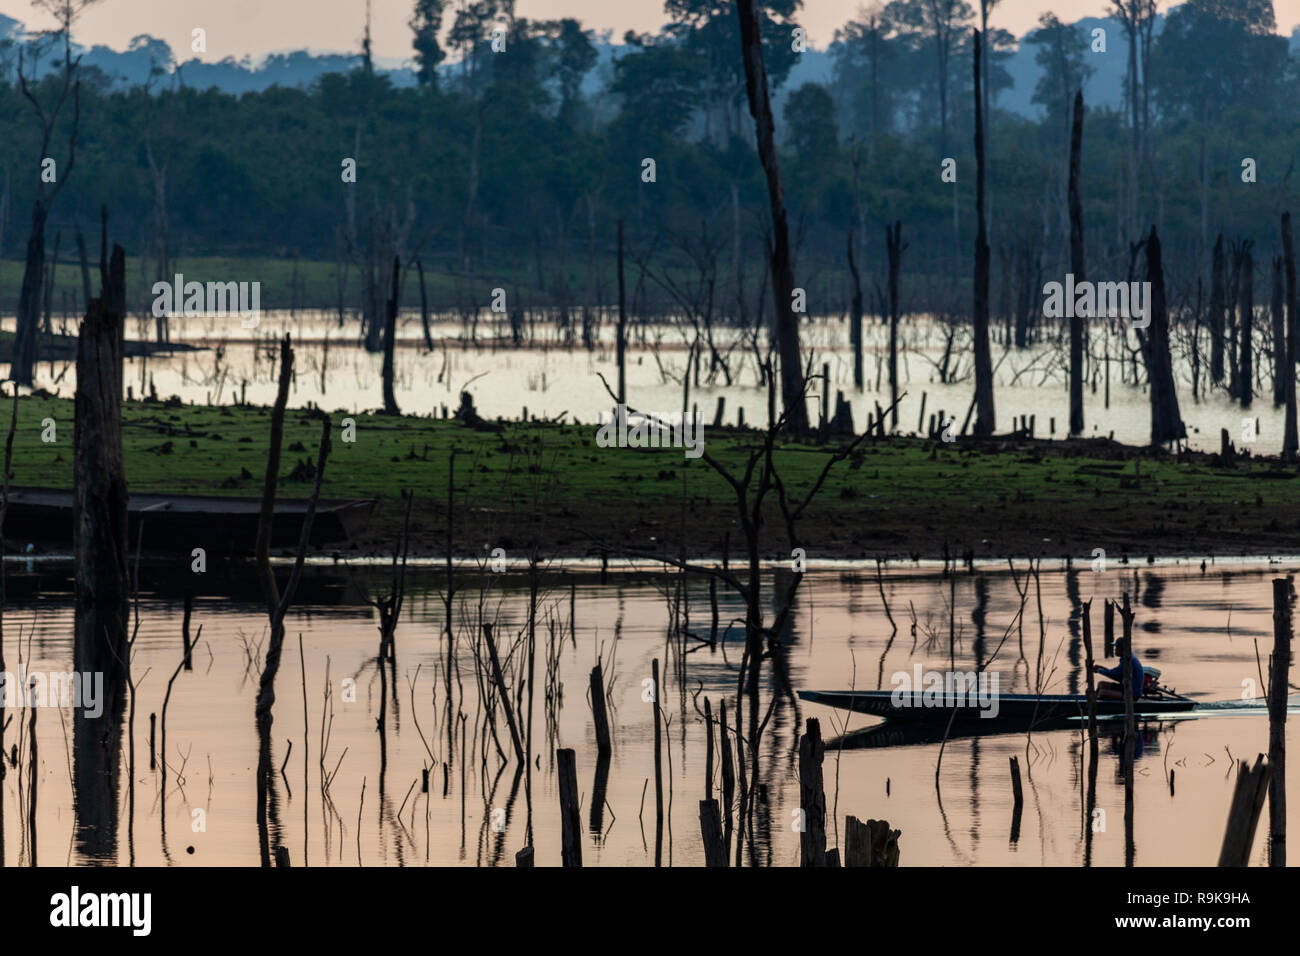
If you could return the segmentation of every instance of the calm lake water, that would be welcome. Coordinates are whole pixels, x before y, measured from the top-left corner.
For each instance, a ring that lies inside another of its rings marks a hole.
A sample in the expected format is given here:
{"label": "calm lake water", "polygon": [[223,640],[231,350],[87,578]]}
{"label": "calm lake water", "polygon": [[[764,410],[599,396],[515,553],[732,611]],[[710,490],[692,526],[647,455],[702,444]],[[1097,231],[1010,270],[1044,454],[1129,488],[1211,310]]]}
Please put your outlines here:
{"label": "calm lake water", "polygon": [[[124,379],[137,398],[155,388],[160,398],[178,394],[185,402],[225,404],[242,400],[270,406],[275,400],[279,337],[287,330],[295,337],[297,357],[291,404],[360,411],[382,407],[381,356],[359,347],[356,321],[341,329],[332,313],[263,312],[256,330],[241,329],[239,317],[173,317],[170,340],[202,346],[204,350],[128,360]],[[425,351],[419,314],[404,313],[399,319],[395,393],[403,412],[428,415],[457,405],[461,389],[469,388],[482,415],[518,419],[526,407],[530,415],[594,422],[611,404],[600,376],[617,385],[613,326],[602,324],[591,350],[562,343],[554,326],[536,325],[536,344],[530,348],[490,347],[494,337],[510,337],[503,317],[484,313],[477,326],[479,346],[463,347],[459,340],[468,330],[459,320],[444,317],[431,324],[435,350]],[[926,429],[929,417],[943,411],[960,433],[973,393],[968,333],[960,330],[954,348],[955,382],[939,384],[945,337],[944,325],[921,317],[909,317],[900,325],[900,433]],[[1063,345],[1052,340],[1019,350],[993,343],[998,431],[1009,431],[1024,416],[1035,416],[1037,437],[1063,436],[1069,419]],[[1270,383],[1256,382],[1257,401],[1246,412],[1219,391],[1193,402],[1189,364],[1175,355],[1180,405],[1192,449],[1218,451],[1224,427],[1238,448],[1273,454],[1281,450],[1283,411],[1272,406]],[[875,321],[864,324],[864,391],[855,393],[847,323],[829,317],[807,317],[801,327],[802,345],[819,375],[823,364],[830,365],[832,413],[836,391],[844,390],[860,431],[878,404],[888,406],[888,329]],[[1100,326],[1092,331],[1085,408],[1088,435],[1145,445],[1150,437],[1150,405],[1145,389],[1121,385],[1120,355],[1129,355],[1116,336],[1108,346]],[[680,412],[690,339],[681,326],[652,325],[630,341],[627,364],[629,404],[646,411]],[[711,424],[718,396],[726,399],[725,422],[734,424],[741,407],[747,423],[766,423],[767,391],[760,387],[751,345],[729,330],[718,330],[718,348],[733,373],[730,385],[721,371],[709,384],[707,350],[699,388],[691,387],[690,401]],[[69,360],[39,364],[36,385],[70,396],[75,388],[75,369]],[[127,322],[128,339],[151,340],[154,329],[133,318]],[[809,398],[813,422],[819,419],[820,379]],[[1246,434],[1246,419],[1259,420],[1255,438]],[[1107,367],[1110,375],[1109,408],[1106,397]],[[0,325],[12,329],[12,317]]]}
{"label": "calm lake water", "polygon": [[[290,615],[273,731],[279,821],[271,840],[289,847],[295,865],[513,865],[514,853],[528,842],[527,780],[510,796],[516,763],[503,764],[484,724],[474,658],[478,620],[495,621],[507,682],[514,689],[527,666],[518,639],[529,613],[526,570],[462,581],[456,613],[458,683],[455,758],[447,775],[444,615],[440,569],[412,567],[396,642],[396,692],[386,706],[386,767],[381,769],[377,615],[355,595],[361,582],[382,591],[387,570],[316,566],[303,600]],[[1043,569],[1036,583],[1018,563],[1019,588],[1030,588],[1023,619],[1015,626],[1022,599],[1005,564],[953,577],[917,568],[887,570],[882,583],[898,632],[892,635],[873,569],[815,570],[806,575],[786,639],[793,689],[891,689],[894,672],[948,668],[950,626],[958,669],[986,664],[1004,692],[1031,692],[1068,693],[1085,686],[1076,608],[1092,598],[1094,639],[1100,655],[1103,601],[1127,590],[1135,603],[1137,652],[1168,685],[1201,700],[1238,701],[1263,693],[1259,677],[1272,645],[1272,578],[1292,574],[1297,563],[1198,567],[1199,563],[1071,572]],[[661,661],[664,719],[665,865],[703,864],[697,805],[705,792],[704,696],[733,708],[742,634],[737,625],[718,646],[668,640],[670,578],[661,571],[622,571],[600,580],[586,572],[548,574],[539,606],[533,727],[532,824],[538,865],[560,864],[560,822],[554,755],[557,746],[576,750],[585,865],[647,866],[655,861],[652,705],[641,698],[654,659]],[[257,865],[255,669],[267,631],[263,607],[214,585],[197,593],[191,628],[203,627],[192,670],[177,677],[167,713],[167,785],[149,765],[149,714],[161,712],[169,678],[181,660],[182,609],[178,588],[144,587],[133,667],[136,684],[134,821],[129,829],[124,755],[115,849],[88,852],[75,830],[70,709],[38,708],[38,863]],[[833,738],[877,724],[876,720],[778,697],[762,741],[761,779],[768,790],[756,831],[758,863],[790,866],[798,863],[796,729],[816,716],[828,741],[825,770],[831,846],[846,815],[885,819],[901,832],[901,865],[1082,865],[1086,745],[1075,730],[952,739],[946,744],[936,787],[937,744],[886,737],[875,746],[838,747]],[[1211,865],[1217,861],[1237,762],[1267,750],[1267,721],[1261,701],[1213,717],[1145,723],[1135,772],[1136,865]],[[56,671],[72,667],[72,611],[67,593],[12,596],[4,627],[8,668]],[[1119,751],[1107,733],[1102,739],[1092,863],[1122,866],[1125,834]],[[600,655],[610,684],[614,748],[602,810],[593,820],[596,750],[587,675]],[[5,778],[5,864],[25,863],[26,783],[12,769]],[[1011,841],[1012,796],[1007,759],[1015,755],[1024,773],[1025,803],[1018,840]],[[690,630],[707,634],[710,619],[707,584],[691,583]],[[1264,813],[1250,862],[1264,864],[1268,813]],[[14,709],[5,744],[13,746],[29,713]],[[738,600],[723,594],[721,624],[744,614]],[[770,665],[764,665],[764,712],[773,693]],[[1300,801],[1292,799],[1290,828],[1300,833]],[[1300,762],[1292,760],[1287,777],[1295,794]],[[509,733],[499,721],[501,748],[511,754]],[[424,769],[431,768],[429,794],[419,786]]]}

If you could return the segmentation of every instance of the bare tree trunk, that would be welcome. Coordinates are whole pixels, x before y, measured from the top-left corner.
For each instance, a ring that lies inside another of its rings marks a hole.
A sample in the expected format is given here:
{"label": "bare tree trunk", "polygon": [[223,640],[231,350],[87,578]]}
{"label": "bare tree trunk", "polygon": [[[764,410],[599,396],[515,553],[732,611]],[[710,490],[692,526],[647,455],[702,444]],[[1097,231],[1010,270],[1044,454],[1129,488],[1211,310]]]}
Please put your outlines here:
{"label": "bare tree trunk", "polygon": [[1253,332],[1253,259],[1252,252],[1253,242],[1245,241],[1241,253],[1239,295],[1240,330],[1238,356],[1239,362],[1238,384],[1240,404],[1244,408],[1249,408],[1253,400],[1253,377],[1254,369],[1252,336]]}
{"label": "bare tree trunk", "polygon": [[127,493],[122,445],[121,392],[118,370],[123,314],[111,304],[124,298],[125,257],[121,246],[114,246],[106,289],[91,302],[79,334],[76,376],[74,455],[74,555],[75,578],[74,671],[103,674],[105,699],[100,717],[90,718],[85,708],[74,708],[74,779],[78,840],[81,848],[115,852],[120,739],[125,696],[130,590],[127,553]]}
{"label": "bare tree trunk", "polygon": [[17,315],[10,378],[15,383],[31,386],[39,350],[38,341],[38,328],[40,319],[45,257],[44,235],[48,209],[40,198],[34,203]]}
{"label": "bare tree trunk", "polygon": [[1269,659],[1270,664],[1268,709],[1269,713],[1269,760],[1272,770],[1269,788],[1270,843],[1269,864],[1273,867],[1284,867],[1286,863],[1286,774],[1285,770],[1286,726],[1289,690],[1289,677],[1292,653],[1291,586],[1287,579],[1277,578],[1273,580],[1274,616],[1274,647]]}
{"label": "bare tree trunk", "polygon": [[985,195],[985,162],[983,132],[983,113],[981,101],[981,37],[978,31],[974,31],[975,146],[977,166],[977,233],[975,245],[974,306],[973,325],[975,374],[975,399],[977,414],[974,433],[977,437],[993,435],[995,427],[993,377],[988,330],[989,314],[988,309],[989,289],[990,253],[987,241],[984,205]]}
{"label": "bare tree trunk", "polygon": [[1235,399],[1239,397],[1239,364],[1237,330],[1238,331],[1236,311],[1239,305],[1240,285],[1240,273],[1242,262],[1242,246],[1238,243],[1230,243],[1227,252],[1230,253],[1225,290],[1225,324],[1224,328],[1225,346],[1227,351],[1226,366],[1229,380],[1228,396]]}
{"label": "bare tree trunk", "polygon": [[1175,387],[1170,350],[1168,316],[1160,245],[1156,229],[1153,225],[1146,244],[1147,280],[1152,284],[1148,307],[1150,322],[1149,337],[1138,336],[1143,341],[1147,367],[1152,415],[1151,445],[1157,446],[1186,437],[1185,427],[1181,419]]}
{"label": "bare tree trunk", "polygon": [[88,310],[91,297],[91,283],[85,242],[83,232],[78,224],[75,233],[75,238],[80,264],[83,289],[83,298],[84,308]]}
{"label": "bare tree trunk", "polygon": [[[1071,269],[1076,287],[1086,279],[1084,237],[1080,191],[1080,172],[1084,106],[1081,89],[1075,93],[1070,143],[1068,199],[1070,224],[1070,247]],[[1070,358],[1069,435],[1082,435],[1084,431],[1083,390],[1083,376],[1084,333],[1083,320],[1076,309],[1071,309],[1070,332]]]}
{"label": "bare tree trunk", "polygon": [[856,223],[850,225],[847,236],[847,257],[853,284],[853,292],[851,302],[850,330],[850,341],[854,364],[854,387],[860,392],[864,386],[862,343],[863,299],[859,273],[855,263],[853,250]]}
{"label": "bare tree trunk", "polygon": [[1288,460],[1294,459],[1300,448],[1300,438],[1297,434],[1296,384],[1297,332],[1300,328],[1297,318],[1297,295],[1294,241],[1290,213],[1284,211],[1281,222],[1284,260],[1287,317],[1286,352],[1283,371],[1285,383],[1285,432],[1283,454]]}
{"label": "bare tree trunk", "polygon": [[1212,385],[1222,384],[1224,373],[1224,315],[1226,304],[1226,262],[1223,245],[1223,237],[1220,232],[1213,249],[1209,325],[1211,344],[1210,379]]}
{"label": "bare tree trunk", "polygon": [[895,413],[898,396],[897,361],[897,337],[900,315],[899,292],[899,281],[902,251],[906,248],[901,239],[901,220],[896,220],[891,232],[890,226],[886,225],[886,240],[888,263],[889,354],[888,370],[891,393],[891,403],[895,403]]}
{"label": "bare tree trunk", "polygon": [[426,285],[424,273],[421,260],[417,258],[416,263],[420,289],[421,315],[422,329],[426,350],[433,351],[434,345],[431,335]]}
{"label": "bare tree trunk", "polygon": [[780,363],[782,400],[788,430],[795,433],[807,432],[809,425],[805,402],[803,373],[797,316],[793,309],[794,279],[786,212],[775,144],[774,126],[762,53],[759,15],[754,0],[737,0],[743,58],[750,111],[755,123],[758,151],[766,175],[772,219],[772,284],[775,310],[773,336]]}
{"label": "bare tree trunk", "polygon": [[[4,528],[8,507],[14,437],[17,429],[19,400],[18,389],[14,386],[11,419],[4,450],[3,471],[0,475],[0,481],[3,485],[3,496],[0,500],[0,693],[7,693],[8,689],[3,683],[9,680],[4,654],[3,612],[6,605],[6,593],[3,563],[4,553]],[[0,720],[0,869],[5,866],[4,837],[4,817],[5,767],[4,752],[5,722]],[[0,207],[0,215],[5,210]]]}
{"label": "bare tree trunk", "polygon": [[384,350],[382,370],[383,397],[386,415],[399,415],[400,411],[395,399],[394,388],[394,355],[400,279],[400,257],[395,256],[393,262],[392,278],[389,298],[386,304],[384,335]]}
{"label": "bare tree trunk", "polygon": [[624,221],[620,217],[617,228],[618,307],[619,311],[617,334],[618,397],[620,405],[626,402],[626,394],[625,354],[626,348],[626,313],[624,259]]}
{"label": "bare tree trunk", "polygon": [[1275,407],[1283,405],[1286,400],[1286,329],[1284,315],[1284,304],[1283,260],[1281,256],[1274,256],[1272,262],[1272,280],[1270,305],[1273,339],[1273,402]]}
{"label": "bare tree trunk", "polygon": [[43,309],[42,329],[45,334],[53,335],[52,318],[53,293],[55,285],[57,263],[61,237],[61,231],[57,231],[43,287]]}
{"label": "bare tree trunk", "polygon": [[257,802],[256,820],[258,828],[261,865],[268,868],[271,864],[267,811],[274,812],[273,770],[270,735],[273,723],[273,709],[276,697],[274,686],[281,660],[285,633],[284,620],[298,584],[309,543],[325,467],[330,451],[330,418],[324,416],[313,486],[301,528],[295,561],[284,590],[279,590],[269,558],[285,414],[294,361],[290,337],[287,332],[281,343],[278,390],[271,417],[271,433],[255,549],[257,568],[268,613],[270,634],[260,676],[254,714],[259,746],[256,786]]}

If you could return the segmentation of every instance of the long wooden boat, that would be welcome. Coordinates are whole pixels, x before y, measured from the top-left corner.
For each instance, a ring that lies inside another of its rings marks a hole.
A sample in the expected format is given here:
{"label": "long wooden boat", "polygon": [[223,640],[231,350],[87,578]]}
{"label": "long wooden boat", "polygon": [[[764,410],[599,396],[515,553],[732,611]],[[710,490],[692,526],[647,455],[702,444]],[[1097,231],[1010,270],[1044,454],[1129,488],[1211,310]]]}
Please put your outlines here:
{"label": "long wooden boat", "polygon": [[[188,555],[194,548],[204,548],[209,556],[243,556],[253,554],[261,506],[260,499],[222,496],[130,493],[128,500],[128,543],[134,551],[142,525],[141,549],[149,553],[176,552]],[[11,553],[30,543],[48,547],[70,547],[73,539],[74,512],[72,491],[42,488],[11,488],[3,532]],[[350,540],[364,525],[376,503],[372,500],[322,499],[318,504],[312,526],[310,546],[320,548]],[[297,547],[309,500],[277,498],[272,523],[271,547],[278,550]]]}
{"label": "long wooden boat", "polygon": [[[1022,736],[1031,729],[1035,734],[1053,731],[1065,731],[1076,735],[1087,726],[1086,720],[1063,718],[1041,721],[1026,718],[1021,720],[971,720],[957,721],[950,725],[945,722],[902,722],[891,720],[879,721],[825,741],[826,750],[879,749],[912,746],[921,746],[976,737],[983,739],[1006,735]],[[1169,716],[1149,715],[1138,717],[1139,732],[1145,740],[1154,738],[1165,724],[1175,718]],[[1099,721],[1099,730],[1105,740],[1123,734],[1124,719],[1112,717]]]}
{"label": "long wooden boat", "polygon": [[[978,721],[985,724],[997,721],[1030,724],[1087,716],[1086,695],[996,694],[993,699],[981,701],[974,695],[945,694],[944,690],[931,694],[908,691],[809,691],[799,691],[799,697],[807,701],[901,722],[927,723],[952,721],[955,708],[957,721]],[[1164,691],[1161,696],[1140,698],[1135,701],[1135,712],[1140,716],[1152,716],[1190,711],[1196,706],[1195,700]],[[1112,717],[1124,714],[1124,702],[1120,700],[1097,700],[1098,717]]]}

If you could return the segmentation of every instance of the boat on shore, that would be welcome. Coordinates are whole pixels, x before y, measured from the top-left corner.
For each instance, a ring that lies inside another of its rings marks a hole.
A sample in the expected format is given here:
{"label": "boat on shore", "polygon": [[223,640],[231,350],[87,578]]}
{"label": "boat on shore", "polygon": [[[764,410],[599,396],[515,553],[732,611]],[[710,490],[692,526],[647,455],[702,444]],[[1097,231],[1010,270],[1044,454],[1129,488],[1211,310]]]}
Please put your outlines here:
{"label": "boat on shore", "polygon": [[[138,544],[147,553],[180,553],[188,556],[196,548],[204,548],[209,557],[245,557],[253,555],[261,509],[261,499],[205,495],[128,493],[128,546],[133,552]],[[73,540],[74,506],[73,491],[43,488],[10,488],[4,531],[8,551],[21,551],[29,544],[43,547],[70,548]],[[342,500],[324,498],[317,503],[309,544],[314,550],[351,540],[364,526],[376,503],[369,499]],[[277,498],[273,514],[270,548],[274,550],[297,548],[309,499]]]}

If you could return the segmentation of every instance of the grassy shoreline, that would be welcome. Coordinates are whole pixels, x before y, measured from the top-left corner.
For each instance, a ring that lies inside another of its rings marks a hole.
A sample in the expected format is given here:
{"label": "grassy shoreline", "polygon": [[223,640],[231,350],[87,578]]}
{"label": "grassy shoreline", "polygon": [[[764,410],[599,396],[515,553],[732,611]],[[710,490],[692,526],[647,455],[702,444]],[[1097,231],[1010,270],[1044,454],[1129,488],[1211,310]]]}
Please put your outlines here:
{"label": "grassy shoreline", "polygon": [[[977,559],[1034,554],[1090,562],[1093,549],[1103,548],[1111,560],[1159,555],[1261,555],[1300,552],[1300,488],[1296,467],[1268,458],[1240,459],[1228,466],[1208,454],[1160,455],[1102,440],[1058,441],[935,442],[895,438],[865,441],[853,457],[836,465],[798,527],[808,558],[936,558],[973,551]],[[413,492],[411,555],[433,557],[445,549],[448,464],[455,449],[455,553],[485,555],[497,545],[518,556],[535,544],[546,557],[677,555],[684,531],[689,554],[719,556],[728,540],[732,561],[740,559],[743,541],[732,490],[703,460],[687,460],[680,449],[601,449],[594,444],[595,426],[503,423],[500,431],[475,431],[455,421],[334,412],[333,450],[321,494],[333,498],[375,498],[377,504],[368,529],[343,552],[357,556],[390,554],[402,526],[402,491]],[[260,496],[270,415],[268,408],[186,406],[133,401],[124,405],[123,437],[128,483],[132,491]],[[73,401],[33,396],[21,398],[13,458],[13,486],[72,487]],[[319,412],[292,408],[286,416],[279,495],[306,497],[319,434]],[[792,498],[803,497],[834,445],[784,441],[775,457]],[[708,453],[734,470],[760,436],[722,427],[705,431]],[[764,513],[763,557],[776,560],[790,555],[778,502],[772,494]],[[341,430],[346,416],[355,420],[355,441],[345,441]],[[55,442],[41,440],[53,419]]]}

